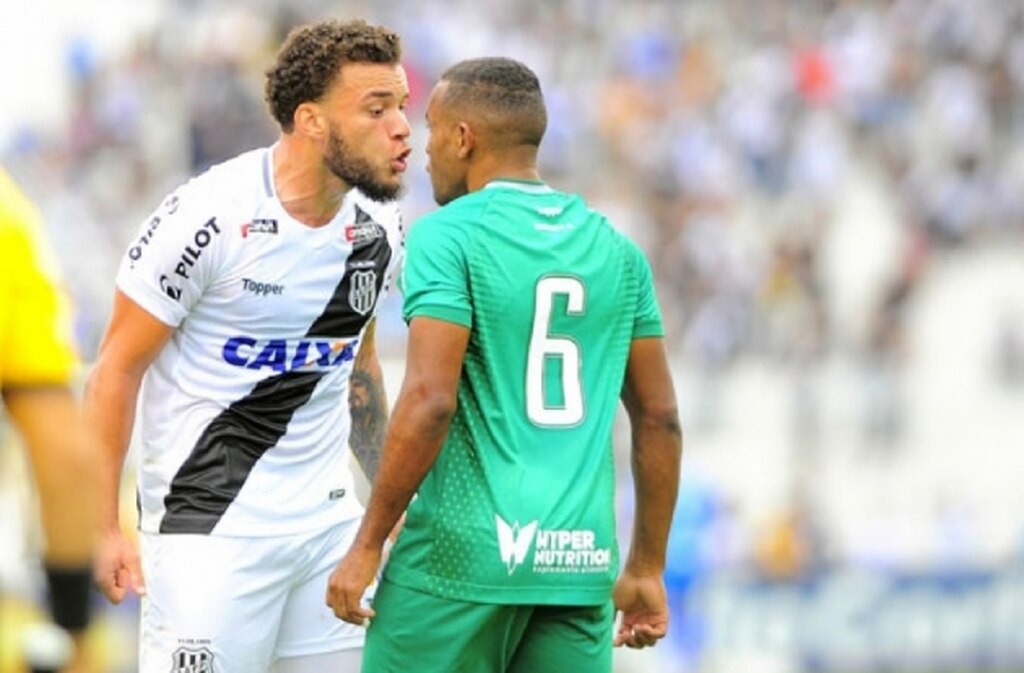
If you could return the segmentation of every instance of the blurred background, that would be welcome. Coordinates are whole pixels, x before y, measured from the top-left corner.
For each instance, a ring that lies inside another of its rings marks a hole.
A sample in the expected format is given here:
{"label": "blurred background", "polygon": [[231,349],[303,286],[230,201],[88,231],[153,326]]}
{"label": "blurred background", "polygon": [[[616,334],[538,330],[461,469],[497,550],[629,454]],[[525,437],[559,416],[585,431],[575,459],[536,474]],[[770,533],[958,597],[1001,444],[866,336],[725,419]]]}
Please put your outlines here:
{"label": "blurred background", "polygon": [[[0,160],[42,209],[77,308],[77,334],[86,360],[94,354],[109,312],[117,261],[146,215],[186,177],[246,149],[271,143],[276,135],[262,102],[262,77],[285,33],[297,23],[332,16],[383,22],[403,35],[415,152],[403,199],[407,222],[434,208],[425,171],[423,111],[428,90],[445,67],[464,57],[505,54],[527,62],[542,77],[551,119],[542,154],[542,172],[554,187],[583,194],[644,247],[654,268],[667,329],[686,440],[683,481],[670,547],[668,577],[674,619],[669,638],[652,651],[616,653],[616,673],[840,671],[1024,671],[1024,2],[1011,0],[381,0],[370,1],[6,0],[0,4]],[[39,542],[19,450],[6,429],[0,465],[0,672],[21,670],[17,628],[38,616],[39,571],[30,559]],[[98,671],[134,672],[137,603],[103,609],[93,635]],[[392,391],[400,384],[405,333],[398,297],[391,297],[377,329]],[[632,500],[626,428],[619,429],[621,543],[628,542]],[[126,522],[134,520],[127,488]]]}

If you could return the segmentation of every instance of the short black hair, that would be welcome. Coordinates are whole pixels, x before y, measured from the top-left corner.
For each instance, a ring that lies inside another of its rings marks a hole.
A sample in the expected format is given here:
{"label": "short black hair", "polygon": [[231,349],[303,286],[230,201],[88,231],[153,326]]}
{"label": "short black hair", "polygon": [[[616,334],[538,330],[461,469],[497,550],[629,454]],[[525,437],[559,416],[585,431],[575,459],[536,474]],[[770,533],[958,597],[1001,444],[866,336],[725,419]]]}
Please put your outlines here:
{"label": "short black hair", "polygon": [[449,84],[443,99],[444,104],[458,107],[468,114],[476,113],[487,119],[496,138],[508,145],[526,145],[539,146],[547,126],[547,114],[539,79],[533,71],[521,62],[505,57],[487,57],[461,61],[444,72],[440,78]]}
{"label": "short black hair", "polygon": [[271,114],[285,132],[293,129],[295,111],[302,103],[321,100],[345,63],[367,63],[398,64],[401,58],[401,41],[396,33],[384,27],[370,25],[361,20],[345,21],[330,20],[296,27],[290,32],[278,53],[276,63],[266,72],[265,97]]}

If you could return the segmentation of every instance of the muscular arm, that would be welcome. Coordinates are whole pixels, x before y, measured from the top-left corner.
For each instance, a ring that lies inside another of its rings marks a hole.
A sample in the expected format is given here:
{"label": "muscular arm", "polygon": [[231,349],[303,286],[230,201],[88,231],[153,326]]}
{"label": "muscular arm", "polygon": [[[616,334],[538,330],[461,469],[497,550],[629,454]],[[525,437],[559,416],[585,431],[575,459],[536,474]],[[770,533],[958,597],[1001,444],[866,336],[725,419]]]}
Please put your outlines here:
{"label": "muscular arm", "polygon": [[328,585],[327,603],[342,620],[358,624],[375,613],[361,606],[360,599],[379,567],[384,541],[403,513],[439,454],[456,406],[458,384],[470,331],[459,325],[429,318],[418,317],[411,320],[404,381],[387,432],[379,471],[374,482],[366,512],[353,545],[332,575]]}
{"label": "muscular arm", "polygon": [[101,503],[101,528],[107,532],[119,530],[119,499],[121,474],[134,423],[136,400],[144,373],[171,336],[174,330],[154,317],[121,292],[117,290],[111,319],[101,345],[97,360],[86,383],[85,410],[87,417],[97,432],[100,443],[101,467],[100,483]]}
{"label": "muscular arm", "polygon": [[636,498],[632,540],[628,558],[613,591],[614,604],[622,615],[614,640],[614,644],[639,648],[653,645],[667,634],[669,611],[663,577],[668,536],[677,494],[682,446],[682,439],[675,397],[661,338],[643,338],[632,341],[622,395],[630,420],[632,435],[632,465]]}
{"label": "muscular arm", "polygon": [[376,320],[372,320],[366,328],[362,343],[354,363],[350,380],[349,403],[351,419],[350,446],[366,477],[372,483],[377,475],[388,419],[388,408],[380,364],[375,345]]}
{"label": "muscular arm", "polygon": [[470,330],[458,325],[429,318],[414,318],[410,324],[405,377],[387,433],[380,470],[375,481],[365,516],[355,543],[379,549],[417,490],[439,454],[456,406],[457,390]]}
{"label": "muscular arm", "polygon": [[632,540],[627,566],[639,574],[660,574],[664,568],[667,540],[678,489],[682,444],[682,436],[675,397],[662,338],[635,339],[631,347],[622,396],[630,420],[632,439],[632,464],[636,501]]}

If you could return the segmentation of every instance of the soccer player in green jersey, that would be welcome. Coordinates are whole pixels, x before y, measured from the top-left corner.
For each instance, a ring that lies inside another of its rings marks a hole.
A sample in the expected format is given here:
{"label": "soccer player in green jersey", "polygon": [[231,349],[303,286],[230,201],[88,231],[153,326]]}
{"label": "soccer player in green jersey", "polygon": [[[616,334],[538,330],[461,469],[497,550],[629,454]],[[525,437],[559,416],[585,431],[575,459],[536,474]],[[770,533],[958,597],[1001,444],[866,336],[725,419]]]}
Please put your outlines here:
{"label": "soccer player in green jersey", "polygon": [[[668,613],[663,577],[666,542],[678,486],[681,432],[649,264],[636,246],[575,195],[558,192],[542,182],[535,162],[547,122],[539,81],[525,65],[502,57],[464,61],[448,70],[431,94],[427,109],[429,170],[436,201],[444,207],[418,221],[410,232],[403,281],[404,313],[410,327],[405,378],[386,437],[381,465],[357,539],[330,579],[327,600],[338,617],[357,624],[371,619],[362,672],[598,673],[611,671],[611,645],[650,646],[667,633]],[[616,544],[612,426],[619,400],[624,402],[632,428],[632,459],[637,503],[631,547],[621,572]],[[385,538],[408,507],[405,525],[389,557],[372,608],[359,604],[360,596],[378,570]],[[614,610],[623,614],[615,630]]]}

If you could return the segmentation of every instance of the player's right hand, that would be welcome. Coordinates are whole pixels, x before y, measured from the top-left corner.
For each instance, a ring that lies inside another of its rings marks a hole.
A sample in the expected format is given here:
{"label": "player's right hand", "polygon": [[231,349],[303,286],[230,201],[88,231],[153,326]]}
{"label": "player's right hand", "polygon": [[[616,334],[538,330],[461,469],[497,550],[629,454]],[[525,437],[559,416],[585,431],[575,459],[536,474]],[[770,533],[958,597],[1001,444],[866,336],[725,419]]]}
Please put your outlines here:
{"label": "player's right hand", "polygon": [[374,580],[381,563],[382,551],[378,549],[352,546],[341,560],[329,579],[326,596],[326,603],[333,611],[336,617],[352,624],[365,626],[375,613],[371,607],[363,604],[363,597],[367,589]]}
{"label": "player's right hand", "polygon": [[95,567],[95,580],[103,593],[113,604],[119,604],[131,590],[141,596],[146,594],[145,583],[137,550],[135,546],[120,530],[106,533],[101,536]]}

